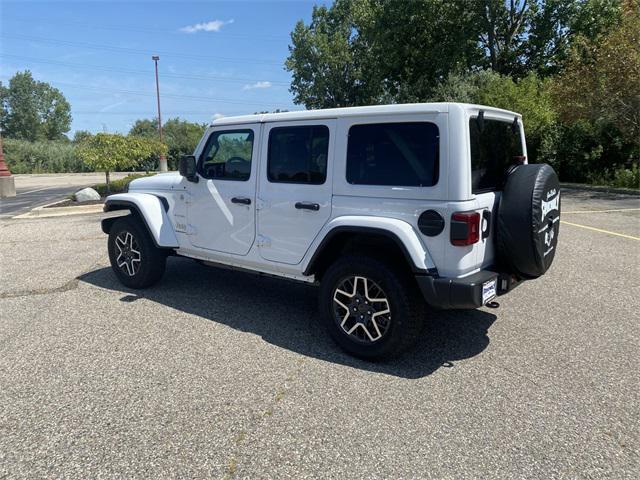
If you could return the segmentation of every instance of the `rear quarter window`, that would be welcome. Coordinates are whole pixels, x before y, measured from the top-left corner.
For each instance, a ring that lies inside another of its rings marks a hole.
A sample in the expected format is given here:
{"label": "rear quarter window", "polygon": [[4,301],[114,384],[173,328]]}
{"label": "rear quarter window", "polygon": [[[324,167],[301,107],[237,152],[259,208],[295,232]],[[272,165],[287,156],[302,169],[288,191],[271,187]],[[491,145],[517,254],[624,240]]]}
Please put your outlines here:
{"label": "rear quarter window", "polygon": [[484,119],[480,123],[477,116],[469,119],[471,165],[472,175],[472,193],[480,193],[501,190],[503,186],[509,167],[514,164],[514,159],[523,155],[519,124],[511,122]]}
{"label": "rear quarter window", "polygon": [[436,124],[428,122],[412,122],[410,123],[388,123],[353,125],[349,129],[346,179],[351,184],[389,186],[412,186],[427,187],[435,185],[438,181],[439,161],[439,131]]}

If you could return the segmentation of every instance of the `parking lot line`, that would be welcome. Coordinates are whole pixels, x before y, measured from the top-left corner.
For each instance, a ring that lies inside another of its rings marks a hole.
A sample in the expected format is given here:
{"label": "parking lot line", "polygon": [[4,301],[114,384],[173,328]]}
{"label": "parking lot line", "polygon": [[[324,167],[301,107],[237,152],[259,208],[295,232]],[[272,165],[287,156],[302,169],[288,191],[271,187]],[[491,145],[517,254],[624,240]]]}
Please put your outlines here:
{"label": "parking lot line", "polygon": [[640,241],[640,237],[633,236],[619,233],[597,228],[579,224],[574,223],[561,220],[561,223],[590,230],[596,231],[598,232],[621,237]]}
{"label": "parking lot line", "polygon": [[21,195],[33,193],[41,191],[46,190],[53,188],[55,188],[55,186],[47,186],[49,187],[37,188],[39,189],[30,190],[22,192],[18,192],[17,195]]}
{"label": "parking lot line", "polygon": [[618,212],[627,211],[640,211],[640,208],[623,208],[621,209],[615,209],[597,210],[593,210],[571,211],[563,211],[562,214],[574,214],[589,213],[587,214],[600,213]]}

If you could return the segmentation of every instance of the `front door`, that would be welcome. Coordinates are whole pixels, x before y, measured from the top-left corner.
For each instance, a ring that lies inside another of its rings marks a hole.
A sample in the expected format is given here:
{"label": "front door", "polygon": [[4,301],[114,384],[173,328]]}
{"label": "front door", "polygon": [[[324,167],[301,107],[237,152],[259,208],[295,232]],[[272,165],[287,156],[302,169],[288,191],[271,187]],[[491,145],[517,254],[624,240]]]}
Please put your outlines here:
{"label": "front door", "polygon": [[190,184],[188,199],[188,232],[192,244],[199,248],[239,255],[247,255],[255,239],[255,206],[258,148],[260,132],[260,124],[251,124],[229,127],[222,127],[211,132],[199,157],[197,167],[200,182]]}
{"label": "front door", "polygon": [[267,260],[289,264],[299,264],[312,242],[331,215],[332,181],[332,161],[335,139],[335,119],[266,124],[263,132],[261,172],[259,183],[259,194],[258,226],[260,255]]}

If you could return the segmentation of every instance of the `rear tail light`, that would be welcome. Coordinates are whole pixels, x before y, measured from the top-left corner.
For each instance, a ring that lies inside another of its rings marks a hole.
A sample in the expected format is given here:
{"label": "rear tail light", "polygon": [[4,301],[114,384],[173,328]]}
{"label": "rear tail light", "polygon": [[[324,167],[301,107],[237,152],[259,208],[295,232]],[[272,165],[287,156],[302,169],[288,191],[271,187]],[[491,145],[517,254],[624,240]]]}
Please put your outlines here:
{"label": "rear tail light", "polygon": [[463,246],[475,244],[479,241],[480,235],[480,221],[481,215],[477,212],[457,212],[452,214],[451,221],[451,243],[456,246]]}

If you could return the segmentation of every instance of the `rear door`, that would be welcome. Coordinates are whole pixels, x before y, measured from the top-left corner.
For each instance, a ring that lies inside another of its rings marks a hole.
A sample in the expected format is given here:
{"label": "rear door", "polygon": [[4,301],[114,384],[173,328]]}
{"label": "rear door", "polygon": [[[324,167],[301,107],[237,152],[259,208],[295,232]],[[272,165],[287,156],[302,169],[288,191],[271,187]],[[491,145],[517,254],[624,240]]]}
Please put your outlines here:
{"label": "rear door", "polygon": [[331,215],[332,181],[332,153],[334,149],[336,119],[323,120],[269,123],[264,126],[258,195],[259,199],[257,220],[259,253],[264,259],[287,264],[299,264],[312,242]]}
{"label": "rear door", "polygon": [[481,114],[472,114],[469,119],[469,128],[471,175],[471,188],[476,201],[476,210],[481,214],[480,227],[481,234],[479,242],[474,245],[477,266],[483,268],[493,265],[495,261],[495,248],[497,209],[502,189],[509,169],[512,165],[526,161],[526,150],[521,122],[519,118],[505,113],[492,113],[488,111]]}

